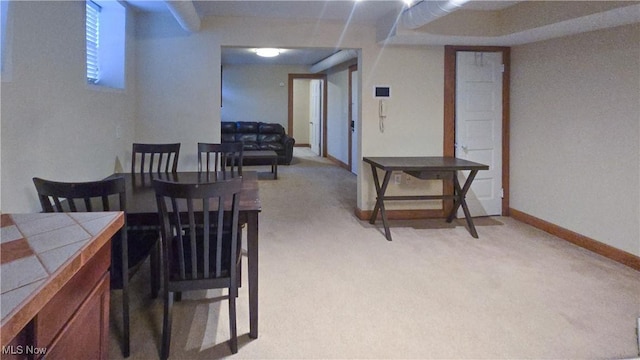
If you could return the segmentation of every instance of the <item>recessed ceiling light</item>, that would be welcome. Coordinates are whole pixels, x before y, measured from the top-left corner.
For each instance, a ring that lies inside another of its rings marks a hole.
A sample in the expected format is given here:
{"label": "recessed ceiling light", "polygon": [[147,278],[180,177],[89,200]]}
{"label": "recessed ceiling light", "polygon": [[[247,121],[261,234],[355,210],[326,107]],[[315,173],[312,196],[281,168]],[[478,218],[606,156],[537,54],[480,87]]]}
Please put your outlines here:
{"label": "recessed ceiling light", "polygon": [[255,51],[258,56],[265,57],[274,57],[279,55],[281,51],[279,50],[281,49],[271,48],[260,48],[255,50]]}

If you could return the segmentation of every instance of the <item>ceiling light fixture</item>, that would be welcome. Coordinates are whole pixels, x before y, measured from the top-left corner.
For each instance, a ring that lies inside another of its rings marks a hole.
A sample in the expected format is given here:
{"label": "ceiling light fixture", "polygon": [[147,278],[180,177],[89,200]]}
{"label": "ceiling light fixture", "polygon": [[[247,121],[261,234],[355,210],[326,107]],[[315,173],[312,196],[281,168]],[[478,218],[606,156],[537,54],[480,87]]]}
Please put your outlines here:
{"label": "ceiling light fixture", "polygon": [[281,51],[279,50],[281,49],[271,48],[260,48],[255,50],[255,51],[258,56],[265,57],[274,57],[279,55]]}

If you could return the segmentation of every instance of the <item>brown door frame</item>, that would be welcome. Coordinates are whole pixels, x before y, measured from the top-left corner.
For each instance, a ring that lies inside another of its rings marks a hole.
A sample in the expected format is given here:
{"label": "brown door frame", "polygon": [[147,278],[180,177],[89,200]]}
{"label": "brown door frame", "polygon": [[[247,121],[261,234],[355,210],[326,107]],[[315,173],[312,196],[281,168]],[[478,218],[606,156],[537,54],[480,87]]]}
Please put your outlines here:
{"label": "brown door frame", "polygon": [[327,94],[328,96],[327,87],[327,78],[326,74],[288,74],[288,134],[293,135],[293,101],[294,103],[293,84],[295,79],[318,79],[323,80],[323,93],[321,122],[322,132],[321,136],[322,146],[322,150],[321,157],[327,157]]}
{"label": "brown door frame", "polygon": [[350,172],[353,166],[352,165],[353,160],[352,157],[352,146],[353,148],[352,139],[354,132],[352,130],[351,123],[353,119],[353,107],[352,98],[353,94],[352,90],[354,85],[352,81],[352,73],[358,70],[357,64],[349,66],[348,85],[348,114],[347,123],[348,143],[348,168]]}
{"label": "brown door frame", "polygon": [[[501,52],[504,66],[502,98],[502,186],[504,193],[502,200],[502,216],[509,216],[509,178],[510,130],[509,126],[510,120],[510,47],[486,46],[464,46],[450,45],[445,47],[444,71],[445,75],[444,84],[444,145],[443,152],[444,156],[455,156],[455,113],[456,91],[456,54],[458,51],[495,52]],[[445,183],[444,188],[444,194],[453,194],[453,185],[450,183]],[[446,201],[444,205],[444,214],[448,214],[452,207],[452,201]]]}

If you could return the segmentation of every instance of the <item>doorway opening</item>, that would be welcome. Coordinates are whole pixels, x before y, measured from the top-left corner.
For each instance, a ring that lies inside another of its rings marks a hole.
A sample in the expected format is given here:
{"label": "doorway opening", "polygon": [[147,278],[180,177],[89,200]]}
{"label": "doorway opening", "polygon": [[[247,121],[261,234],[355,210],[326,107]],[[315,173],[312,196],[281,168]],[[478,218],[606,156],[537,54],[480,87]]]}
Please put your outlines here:
{"label": "doorway opening", "polygon": [[313,152],[319,156],[323,157],[327,157],[327,97],[326,74],[289,74],[288,79],[288,132],[292,137],[296,138],[296,146],[310,147]]}

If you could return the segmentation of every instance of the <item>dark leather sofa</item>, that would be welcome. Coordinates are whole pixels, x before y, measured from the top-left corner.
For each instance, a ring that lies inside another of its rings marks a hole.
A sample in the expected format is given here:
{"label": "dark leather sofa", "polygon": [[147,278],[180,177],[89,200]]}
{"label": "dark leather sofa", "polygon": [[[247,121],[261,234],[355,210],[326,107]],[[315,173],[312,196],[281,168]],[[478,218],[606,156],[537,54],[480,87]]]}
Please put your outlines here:
{"label": "dark leather sofa", "polygon": [[[293,148],[295,143],[295,139],[287,135],[282,125],[275,123],[251,122],[229,122],[223,121],[221,124],[221,142],[243,142],[244,146],[244,151],[267,150],[275,151],[278,155],[278,165],[289,165],[293,157]],[[250,165],[266,165],[270,163],[266,162],[262,163],[259,159],[244,159],[243,164]]]}

